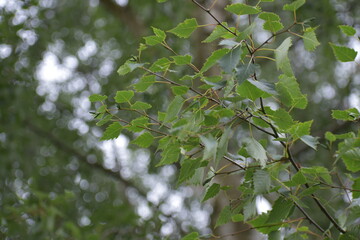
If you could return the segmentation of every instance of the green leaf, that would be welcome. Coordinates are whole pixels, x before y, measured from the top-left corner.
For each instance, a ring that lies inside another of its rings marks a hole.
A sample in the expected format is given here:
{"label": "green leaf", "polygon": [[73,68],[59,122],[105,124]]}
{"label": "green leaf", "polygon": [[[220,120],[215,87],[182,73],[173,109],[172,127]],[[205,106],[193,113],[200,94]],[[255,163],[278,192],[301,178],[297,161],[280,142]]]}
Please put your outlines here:
{"label": "green leaf", "polygon": [[315,193],[315,192],[319,191],[320,187],[319,185],[314,185],[316,186],[312,186],[309,188],[307,188],[301,192],[298,196],[300,198],[302,198],[310,195]]}
{"label": "green leaf", "polygon": [[134,95],[134,92],[132,91],[127,90],[123,90],[121,91],[117,91],[116,96],[114,98],[117,104],[118,103],[123,103],[127,102],[129,103],[131,99]]}
{"label": "green leaf", "polygon": [[195,174],[195,170],[199,168],[201,164],[201,159],[185,159],[181,165],[181,167],[178,179],[178,184],[180,184],[188,180]]}
{"label": "green leaf", "polygon": [[[232,34],[223,27],[219,25],[217,25],[212,32],[206,39],[201,42],[205,43],[209,43],[219,38],[232,38],[235,36]],[[233,27],[229,27],[230,30],[234,32],[235,32],[235,28]],[[222,24],[227,27],[228,27],[227,23],[225,22],[222,23]]]}
{"label": "green leaf", "polygon": [[162,42],[163,41],[166,39],[166,34],[163,30],[153,27],[152,28],[152,29],[154,33],[157,37],[161,38]]}
{"label": "green leaf", "polygon": [[300,89],[295,77],[289,77],[285,75],[281,75],[280,74],[278,83],[276,83],[276,89],[280,96],[281,102],[285,105],[289,107],[293,107],[303,109],[305,109],[307,105],[307,97],[301,93]]}
{"label": "green leaf", "polygon": [[111,120],[113,116],[112,115],[108,115],[102,119],[98,122],[96,124],[97,126],[101,126],[105,124]]}
{"label": "green leaf", "polygon": [[157,0],[158,3],[163,3],[167,1],[168,0]]}
{"label": "green leaf", "polygon": [[204,197],[202,201],[203,202],[204,202],[209,199],[214,197],[219,193],[220,189],[220,185],[216,183],[213,184],[208,188]]}
{"label": "green leaf", "polygon": [[290,61],[288,57],[288,51],[292,44],[292,42],[291,37],[287,37],[282,43],[275,51],[275,59],[276,61],[277,69],[281,69],[286,75],[290,77],[293,76],[293,72],[291,66]]}
{"label": "green leaf", "polygon": [[135,90],[139,92],[143,92],[144,91],[154,83],[155,83],[156,76],[152,75],[146,75],[142,77],[141,77],[140,81],[134,84],[133,86]]}
{"label": "green leaf", "polygon": [[187,93],[189,89],[189,87],[185,86],[175,86],[171,87],[172,91],[174,94],[175,95],[182,95]]}
{"label": "green leaf", "polygon": [[263,25],[264,30],[268,30],[274,33],[280,30],[284,27],[282,23],[280,22],[280,18],[277,14],[270,12],[261,12],[263,13],[259,14],[259,18],[265,21],[265,22]]}
{"label": "green leaf", "polygon": [[332,110],[332,118],[339,120],[348,121],[354,121],[360,118],[360,114],[358,110],[355,108],[350,108],[352,109],[342,110]]}
{"label": "green leaf", "polygon": [[343,46],[338,46],[332,43],[329,43],[332,48],[335,55],[338,60],[342,62],[347,62],[354,61],[357,55],[357,53],[354,49]]}
{"label": "green leaf", "polygon": [[306,50],[309,51],[314,51],[316,47],[320,45],[319,41],[317,39],[315,32],[316,28],[311,28],[311,27],[306,29],[304,34],[303,37],[304,45]]}
{"label": "green leaf", "polygon": [[148,118],[146,117],[138,117],[140,118],[133,119],[130,124],[130,126],[126,127],[127,130],[133,132],[139,132],[143,131],[146,126],[147,128],[148,122]]}
{"label": "green leaf", "polygon": [[295,175],[292,176],[291,181],[285,182],[284,184],[289,187],[292,187],[304,184],[308,181],[307,180],[303,174],[302,171],[297,172]]}
{"label": "green leaf", "polygon": [[131,72],[137,68],[142,66],[145,64],[137,63],[131,60],[127,60],[125,63],[118,68],[117,73],[121,76],[125,75]]}
{"label": "green leaf", "polygon": [[304,135],[300,137],[300,140],[310,147],[314,149],[315,150],[317,150],[317,145],[319,144],[318,137],[314,137],[309,135]]}
{"label": "green leaf", "polygon": [[353,186],[352,184],[352,189],[355,190],[357,190],[352,192],[352,197],[355,198],[360,198],[360,178],[356,178],[354,181]]}
{"label": "green leaf", "polygon": [[286,130],[292,126],[293,126],[294,122],[291,116],[285,109],[281,108],[275,111],[266,111],[269,117],[280,129],[285,131]]}
{"label": "green leaf", "polygon": [[174,56],[170,57],[173,58],[176,65],[184,65],[191,64],[192,58],[193,57],[189,55],[181,56],[183,55],[177,55],[179,56]]}
{"label": "green leaf", "polygon": [[241,214],[236,214],[232,216],[232,222],[240,222],[244,221],[244,216]]}
{"label": "green leaf", "polygon": [[338,27],[340,28],[342,32],[348,36],[354,36],[356,34],[356,30],[352,27],[347,25],[339,25]]}
{"label": "green leaf", "polygon": [[164,121],[164,123],[171,122],[179,113],[183,105],[183,98],[180,96],[175,96],[175,97],[169,105],[167,109],[166,114]]}
{"label": "green leaf", "polygon": [[260,69],[259,65],[250,63],[248,64],[241,65],[237,68],[237,72],[236,77],[238,83],[240,84],[242,83],[251,76],[259,69]]}
{"label": "green leaf", "polygon": [[227,73],[232,73],[235,69],[236,65],[237,66],[241,59],[242,50],[241,47],[236,47],[232,49],[225,55],[219,60],[219,64],[226,74]]}
{"label": "green leaf", "polygon": [[259,127],[266,128],[270,127],[269,126],[269,124],[263,120],[258,118],[252,118],[252,122]]}
{"label": "green leaf", "polygon": [[122,126],[119,122],[114,122],[108,126],[103,134],[103,135],[100,139],[101,141],[106,140],[114,139],[118,137],[119,136],[121,131],[123,127]]}
{"label": "green leaf", "polygon": [[216,156],[217,148],[218,144],[216,140],[212,135],[208,135],[207,137],[203,136],[200,136],[200,139],[204,146],[205,146],[204,150],[203,157],[204,160],[208,159],[215,160]]}
{"label": "green leaf", "polygon": [[248,138],[246,141],[246,149],[249,155],[259,162],[263,169],[266,165],[267,159],[266,151],[262,145],[257,141],[253,138]]}
{"label": "green leaf", "polygon": [[325,137],[328,141],[332,142],[336,141],[337,137],[332,133],[328,131],[325,133]]}
{"label": "green leaf", "polygon": [[161,43],[162,41],[159,37],[155,35],[150,35],[152,36],[148,36],[144,37],[145,43],[150,46],[153,46]]}
{"label": "green leaf", "polygon": [[89,96],[89,101],[92,102],[99,102],[103,101],[107,99],[107,96],[103,95],[95,94],[93,94]]}
{"label": "green leaf", "polygon": [[290,4],[286,4],[283,6],[283,10],[291,11],[295,11],[303,5],[304,5],[306,1],[304,0],[297,0],[295,1]]}
{"label": "green leaf", "polygon": [[267,223],[277,223],[281,222],[288,217],[294,206],[293,202],[290,200],[285,199],[284,197],[281,197],[276,200],[270,213],[269,216]]}
{"label": "green leaf", "polygon": [[347,133],[339,134],[335,134],[336,139],[341,139],[354,138],[355,136],[353,132],[349,132]]}
{"label": "green leaf", "polygon": [[258,17],[263,20],[266,21],[280,21],[280,17],[276,14],[272,12],[262,12]]}
{"label": "green leaf", "polygon": [[161,30],[154,27],[152,27],[153,31],[155,34],[155,35],[144,37],[145,41],[146,44],[152,46],[162,43],[165,40],[166,36],[165,32]]}
{"label": "green leaf", "polygon": [[136,110],[143,110],[150,109],[152,106],[149,104],[144,102],[138,101],[137,101],[129,108]]}
{"label": "green leaf", "polygon": [[271,180],[270,176],[268,172],[263,170],[256,170],[253,176],[254,188],[254,193],[257,194],[264,194],[269,192],[270,188]]}
{"label": "green leaf", "polygon": [[238,34],[237,40],[239,41],[240,40],[244,40],[248,38],[249,38],[250,35],[253,34],[254,31],[257,25],[258,24],[254,21],[253,23],[248,26],[248,27]]}
{"label": "green leaf", "polygon": [[248,199],[244,205],[243,209],[244,221],[248,221],[248,219],[249,219],[256,215],[256,199]]}
{"label": "green leaf", "polygon": [[[107,110],[107,105],[101,105],[97,110],[96,109],[97,113],[105,113]],[[97,119],[99,119],[98,117]]]}
{"label": "green leaf", "polygon": [[195,18],[190,18],[192,19],[187,19],[183,22],[179,24],[174,28],[168,31],[168,32],[172,33],[181,38],[187,38],[195,31],[198,26],[197,21]]}
{"label": "green leaf", "polygon": [[260,80],[256,81],[251,79],[246,80],[249,81],[252,85],[256,86],[256,87],[264,92],[268,93],[270,95],[277,95],[274,84],[273,83],[258,81]]}
{"label": "green leaf", "polygon": [[171,62],[168,58],[162,57],[164,58],[161,58],[155,61],[149,69],[150,70],[153,72],[167,71],[172,62],[172,60]]}
{"label": "green leaf", "polygon": [[178,161],[180,154],[180,145],[177,141],[173,141],[172,143],[167,145],[161,154],[162,157],[160,161],[156,166],[156,167],[160,166],[174,163]]}
{"label": "green leaf", "polygon": [[231,210],[229,205],[228,205],[224,207],[220,213],[215,225],[215,228],[217,228],[217,227],[227,223],[231,221],[231,217],[232,215]]}
{"label": "green leaf", "polygon": [[204,124],[206,126],[212,126],[216,125],[219,121],[218,119],[214,117],[209,115],[205,115]]}
{"label": "green leaf", "polygon": [[269,233],[268,234],[268,240],[282,240],[282,235],[281,231],[273,231]]}
{"label": "green leaf", "polygon": [[266,21],[263,25],[263,29],[265,30],[272,31],[270,32],[275,33],[280,30],[284,28],[283,24],[279,21]]}
{"label": "green leaf", "polygon": [[151,133],[147,132],[144,133],[136,138],[136,139],[130,142],[133,144],[135,144],[139,146],[140,147],[144,148],[148,148],[153,143],[154,139],[154,138]]}
{"label": "green leaf", "polygon": [[297,123],[292,126],[288,131],[292,136],[294,139],[295,140],[302,137],[302,136],[306,135],[310,135],[310,130],[313,120],[309,120],[311,121]]}
{"label": "green leaf", "polygon": [[237,15],[256,14],[260,12],[260,8],[258,8],[244,4],[238,3],[234,3],[236,4],[233,4],[226,6],[225,10],[226,10]]}
{"label": "green leaf", "polygon": [[331,184],[332,184],[332,180],[329,171],[325,167],[317,166],[313,167],[302,167],[300,170],[306,178],[308,183],[309,182],[317,183],[323,179],[326,183]]}
{"label": "green leaf", "polygon": [[200,71],[202,72],[206,72],[208,70],[221,58],[231,50],[224,48],[220,49],[219,49],[213,52],[212,53],[206,60],[206,61]]}
{"label": "green leaf", "polygon": [[282,227],[282,224],[280,223],[276,223],[276,226],[274,223],[274,226],[265,226],[270,224],[266,224],[268,220],[269,215],[268,213],[264,213],[260,215],[248,222],[250,224],[258,231],[264,234],[268,234],[272,232],[277,230],[278,228]]}
{"label": "green leaf", "polygon": [[271,95],[261,90],[255,86],[248,80],[247,80],[242,83],[242,84],[238,86],[236,91],[240,96],[251,100],[254,101],[259,98],[262,97],[266,98],[267,97],[271,96]]}
{"label": "green leaf", "polygon": [[223,157],[224,157],[228,150],[228,145],[230,133],[231,133],[232,129],[229,127],[230,128],[226,128],[226,129],[222,135],[219,141],[217,148],[215,162],[215,166],[216,168]]}
{"label": "green leaf", "polygon": [[351,149],[340,155],[343,160],[347,169],[352,172],[356,172],[360,171],[360,148],[358,147]]}
{"label": "green leaf", "polygon": [[180,239],[183,240],[197,240],[199,239],[199,235],[197,232],[193,232],[188,234],[182,238]]}

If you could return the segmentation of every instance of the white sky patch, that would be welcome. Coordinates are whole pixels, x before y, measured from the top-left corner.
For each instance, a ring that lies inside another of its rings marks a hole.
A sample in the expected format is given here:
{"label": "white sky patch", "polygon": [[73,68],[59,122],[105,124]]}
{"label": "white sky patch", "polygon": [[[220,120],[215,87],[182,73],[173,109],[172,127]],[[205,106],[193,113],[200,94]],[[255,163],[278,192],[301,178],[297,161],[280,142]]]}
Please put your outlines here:
{"label": "white sky patch", "polygon": [[91,221],[89,217],[87,216],[82,216],[79,220],[78,222],[80,226],[87,226],[91,224]]}
{"label": "white sky patch", "polygon": [[354,49],[358,53],[355,59],[355,61],[359,62],[360,60],[360,43],[359,39],[353,38],[351,38],[349,44],[350,47]]}
{"label": "white sky patch", "polygon": [[67,67],[60,64],[59,60],[56,55],[51,52],[46,52],[44,55],[43,61],[40,63],[36,72],[37,77],[40,81],[47,82],[63,82],[67,80],[71,77],[72,73],[71,69],[67,68]]}
{"label": "white sky patch", "polygon": [[323,84],[325,85],[321,86],[320,91],[321,93],[323,98],[327,99],[331,99],[335,97],[336,93],[334,88],[329,84]]}
{"label": "white sky patch", "polygon": [[68,124],[68,128],[71,130],[78,130],[78,132],[80,135],[84,135],[85,134],[89,131],[89,127],[85,122],[83,119],[78,118],[74,118],[70,120]]}
{"label": "white sky patch", "polygon": [[15,15],[12,20],[12,24],[14,25],[18,25],[24,23],[28,18],[28,12],[27,10],[19,9],[18,9],[15,14]]}
{"label": "white sky patch", "polygon": [[266,41],[271,35],[272,34],[268,31],[265,31],[262,26],[265,21],[261,19],[257,18],[258,19],[255,19],[256,24],[255,29],[253,35],[256,41],[257,42],[261,43]]}
{"label": "white sky patch", "polygon": [[166,214],[177,213],[182,211],[183,209],[183,199],[184,201],[182,194],[179,192],[175,192],[169,196],[165,203],[166,204],[161,205],[161,210]]}
{"label": "white sky patch", "polygon": [[121,6],[123,7],[127,5],[128,4],[128,0],[116,0],[116,3]]}
{"label": "white sky patch", "polygon": [[146,149],[139,149],[134,152],[134,153],[136,160],[137,161],[133,161],[132,170],[136,173],[140,175],[141,174],[147,173],[150,160],[150,156]]}
{"label": "white sky patch", "polygon": [[6,1],[8,0],[0,0],[0,8],[2,8],[6,5]]}
{"label": "white sky patch", "polygon": [[166,184],[162,182],[157,182],[153,187],[147,194],[147,200],[157,205],[166,195],[169,190]]}
{"label": "white sky patch", "polygon": [[13,12],[21,7],[24,3],[23,1],[17,0],[0,0],[0,7],[2,8],[6,8],[4,9],[8,12]]}
{"label": "white sky patch", "polygon": [[137,214],[138,212],[139,216],[146,220],[150,219],[152,217],[152,213],[150,209],[146,204],[146,202],[145,204],[144,202],[140,204],[137,209]]}
{"label": "white sky patch", "polygon": [[174,229],[173,224],[170,222],[165,223],[163,226],[162,224],[161,231],[160,229],[162,235],[167,236],[173,233]]}
{"label": "white sky patch", "polygon": [[101,63],[99,71],[99,75],[102,77],[106,77],[110,75],[113,72],[114,68],[114,61],[110,60],[111,59],[107,59],[105,60]]}
{"label": "white sky patch", "polygon": [[256,206],[258,214],[265,213],[271,210],[272,209],[271,205],[268,200],[261,196],[257,196],[256,199]]}
{"label": "white sky patch", "polygon": [[350,108],[358,108],[356,109],[360,110],[360,93],[358,90],[357,93],[351,93],[349,97],[349,102]]}
{"label": "white sky patch", "polygon": [[90,57],[94,56],[97,52],[98,48],[94,40],[88,40],[83,47],[78,50],[77,54],[80,59],[80,60],[85,61],[89,59]]}
{"label": "white sky patch", "polygon": [[37,34],[32,30],[24,30],[22,29],[18,31],[17,34],[20,38],[30,46],[35,44],[38,38]]}
{"label": "white sky patch", "polygon": [[111,169],[116,167],[117,165],[117,156],[121,156],[121,158],[127,159],[130,157],[130,153],[128,149],[127,148],[129,140],[123,135],[120,135],[117,139],[99,142],[99,148],[103,151],[104,157],[104,164],[106,168]]}
{"label": "white sky patch", "polygon": [[11,45],[4,44],[0,44],[0,58],[4,59],[10,56],[10,55],[12,51]]}

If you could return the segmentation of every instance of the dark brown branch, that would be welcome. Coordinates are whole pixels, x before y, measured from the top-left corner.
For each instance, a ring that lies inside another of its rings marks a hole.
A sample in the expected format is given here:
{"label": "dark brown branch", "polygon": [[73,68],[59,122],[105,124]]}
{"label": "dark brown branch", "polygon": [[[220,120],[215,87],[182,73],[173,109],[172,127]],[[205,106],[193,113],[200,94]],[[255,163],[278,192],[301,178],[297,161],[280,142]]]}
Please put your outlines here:
{"label": "dark brown branch", "polygon": [[198,2],[196,0],[192,0],[193,4],[194,3],[200,8],[204,11],[208,13],[219,25],[235,36],[237,36],[236,32],[234,32],[224,25],[211,13],[210,9],[208,9],[203,6]]}
{"label": "dark brown branch", "polygon": [[[175,82],[164,76],[154,72],[146,68],[142,67],[140,68],[147,72],[155,76],[160,78],[173,85],[178,86],[183,86],[180,84]],[[220,105],[220,102],[214,98],[205,96],[205,95],[192,87],[189,87],[190,91],[191,91],[196,94],[202,97],[204,97],[211,101],[215,102],[215,103]]]}
{"label": "dark brown branch", "polygon": [[299,204],[294,201],[293,200],[294,205],[299,209],[311,224],[313,224],[316,228],[322,232],[328,237],[330,237],[326,231],[311,218],[308,214]]}

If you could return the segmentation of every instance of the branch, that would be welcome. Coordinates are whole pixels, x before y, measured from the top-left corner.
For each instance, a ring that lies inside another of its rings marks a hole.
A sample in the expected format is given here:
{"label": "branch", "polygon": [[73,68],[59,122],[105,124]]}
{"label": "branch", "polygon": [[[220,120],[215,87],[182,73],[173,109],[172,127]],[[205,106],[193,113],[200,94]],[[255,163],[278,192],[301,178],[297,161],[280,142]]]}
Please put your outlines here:
{"label": "branch", "polygon": [[[255,49],[251,50],[246,41],[245,42],[248,51],[251,57],[252,63],[256,62],[255,61],[253,56],[255,52],[269,42],[270,40],[279,35],[289,31],[291,28],[297,24],[296,19],[295,19],[292,25],[285,29],[272,35]],[[326,216],[342,234],[347,232],[341,228],[339,224],[335,221],[326,209],[316,197],[313,193],[311,196],[314,200],[321,210]],[[213,15],[209,9],[207,9],[195,0],[191,1],[196,4],[196,5],[206,12],[221,26],[229,32],[236,36],[238,35],[229,29],[229,28],[225,26]],[[289,160],[297,172],[301,169],[299,167],[296,163],[294,159],[290,150],[284,142],[280,142],[286,150],[288,155]],[[263,130],[262,131],[267,134],[274,137],[279,137],[276,128],[272,124],[268,122],[269,125],[272,129],[274,133],[273,134]],[[315,224],[319,230],[323,229],[313,221],[308,215],[303,212],[306,217]],[[265,115],[266,114],[264,110],[262,99],[260,99],[261,109]],[[306,182],[305,186],[308,188],[310,187]],[[254,74],[254,78],[256,81],[256,74]],[[324,229],[321,231],[325,233]],[[257,128],[260,130],[262,129]]]}

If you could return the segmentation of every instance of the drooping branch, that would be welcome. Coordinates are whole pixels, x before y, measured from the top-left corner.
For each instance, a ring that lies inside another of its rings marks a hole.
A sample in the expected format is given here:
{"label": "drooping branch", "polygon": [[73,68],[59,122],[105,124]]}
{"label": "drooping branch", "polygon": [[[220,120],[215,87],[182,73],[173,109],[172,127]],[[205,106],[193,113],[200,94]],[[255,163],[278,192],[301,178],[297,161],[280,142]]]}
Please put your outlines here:
{"label": "drooping branch", "polygon": [[[256,48],[252,50],[249,46],[246,41],[244,41],[247,49],[250,55],[252,63],[254,63],[254,55],[256,51],[265,45],[271,40],[275,37],[279,35],[290,31],[291,28],[297,24],[298,24],[296,18],[295,18],[294,22],[286,29],[271,35],[271,36]],[[334,225],[341,233],[346,233],[346,231],[340,227],[340,226],[330,214],[314,194],[311,194],[311,196],[316,203],[320,209],[324,214]],[[224,25],[212,14],[210,9],[208,9],[195,0],[190,0],[200,8],[207,13],[221,26],[227,31],[236,36],[237,36],[236,32],[231,31],[229,28]],[[289,160],[297,172],[301,170],[300,169],[292,155],[291,151],[288,147],[286,143],[282,142],[281,143],[286,150]],[[271,123],[267,122],[269,126],[273,131],[273,134],[267,134],[274,137],[278,137],[279,135],[275,127]],[[260,97],[261,107],[264,114],[266,114],[264,110],[262,99]],[[310,221],[314,223],[308,215],[304,214],[308,219]],[[315,222],[315,226],[321,231],[321,229]],[[311,187],[306,182],[305,186],[308,188]],[[254,73],[254,77],[256,81],[256,76]],[[326,232],[322,230],[322,232]]]}

